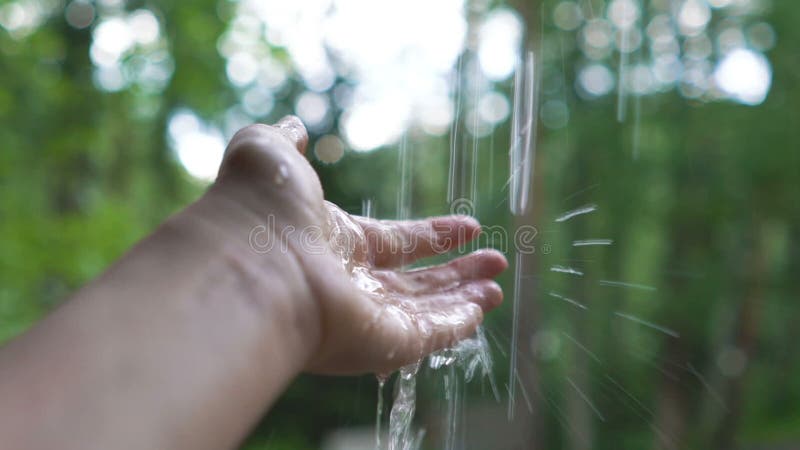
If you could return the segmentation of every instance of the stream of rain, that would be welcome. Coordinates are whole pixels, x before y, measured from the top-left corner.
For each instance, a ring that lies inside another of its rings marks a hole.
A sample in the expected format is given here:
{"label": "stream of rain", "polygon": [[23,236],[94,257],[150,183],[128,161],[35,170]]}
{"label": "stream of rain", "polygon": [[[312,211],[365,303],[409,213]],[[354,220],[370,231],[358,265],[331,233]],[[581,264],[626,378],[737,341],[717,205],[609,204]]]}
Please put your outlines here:
{"label": "stream of rain", "polygon": [[[507,293],[510,324],[506,330],[488,330],[480,327],[474,337],[459,342],[456,346],[435,352],[422,361],[400,369],[394,384],[394,398],[384,435],[382,395],[386,378],[379,378],[375,433],[376,449],[418,450],[426,436],[426,429],[415,429],[417,375],[425,369],[436,371],[443,381],[443,422],[437,434],[442,441],[434,446],[448,450],[466,448],[465,414],[466,384],[477,377],[490,385],[492,399],[507,409],[507,422],[514,423],[521,410],[516,403],[523,401],[532,415],[534,399],[550,410],[554,418],[580,442],[589,426],[571,423],[582,408],[602,424],[612,415],[605,410],[611,397],[648,423],[655,436],[669,444],[673,438],[655,425],[655,413],[631,389],[602,369],[602,379],[587,382],[588,369],[608,366],[581,328],[586,316],[594,312],[593,292],[617,290],[642,305],[660,302],[659,287],[629,279],[606,279],[592,271],[592,256],[616,247],[626,237],[610,233],[584,237],[578,232],[558,249],[561,254],[577,253],[580,259],[543,259],[552,250],[545,250],[532,265],[531,253],[513,245],[505,248],[512,274]],[[485,98],[485,80],[475,52],[467,49],[455,62],[452,97],[453,115],[449,132],[446,201],[453,212],[477,215],[486,208],[505,208],[510,219],[510,232],[540,224],[540,232],[555,235],[570,227],[579,230],[606,206],[593,195],[603,183],[584,179],[581,188],[562,200],[565,207],[542,220],[534,204],[538,131],[543,124],[552,128],[553,117],[539,118],[547,110],[552,117],[552,99],[543,104],[542,82],[552,71],[543,60],[554,56],[550,46],[557,45],[560,60],[550,64],[561,68],[559,98],[567,99],[566,71],[564,42],[539,38],[519,56],[509,85],[510,113],[508,147],[496,149],[494,127],[480,136],[476,108]],[[653,19],[647,27],[643,24],[643,6],[639,0],[615,0],[608,2],[587,0],[579,2],[561,1],[553,12],[542,7],[542,14],[554,14],[560,30],[574,31],[583,22],[584,52],[594,61],[609,56],[592,47],[596,40],[609,39],[604,45],[616,48],[616,79],[608,68],[592,62],[577,78],[587,97],[605,95],[616,87],[613,126],[622,128],[628,137],[620,144],[631,151],[626,156],[636,164],[641,155],[642,97],[649,92],[641,86],[645,53],[642,49],[645,37],[658,42],[663,14],[689,14],[674,8]],[[528,345],[546,356],[561,341],[588,360],[562,377],[562,392],[545,392],[527,382],[519,367],[529,355]],[[627,310],[633,303],[618,302],[601,310],[611,327],[626,326],[647,334],[645,339],[681,339],[681,333],[668,322],[652,321],[649,307]],[[398,148],[399,185],[397,192],[397,219],[411,218],[416,156],[414,138],[404,134]],[[543,303],[563,309],[577,324],[555,332],[533,329],[523,319],[523,306]],[[665,363],[625,350],[676,382],[680,378],[672,372],[688,372],[713,399],[724,407],[724,401],[698,369],[687,363],[676,364],[672,371],[663,368]],[[508,177],[501,189],[485,194],[480,188],[484,174],[491,186],[494,175],[494,153],[500,151],[508,153]],[[504,389],[498,389],[488,335],[509,363]],[[372,200],[363,203],[363,214],[372,216]],[[569,125],[565,124],[566,145],[570,145]],[[602,18],[606,7],[609,19]],[[530,287],[535,281],[537,294]]]}

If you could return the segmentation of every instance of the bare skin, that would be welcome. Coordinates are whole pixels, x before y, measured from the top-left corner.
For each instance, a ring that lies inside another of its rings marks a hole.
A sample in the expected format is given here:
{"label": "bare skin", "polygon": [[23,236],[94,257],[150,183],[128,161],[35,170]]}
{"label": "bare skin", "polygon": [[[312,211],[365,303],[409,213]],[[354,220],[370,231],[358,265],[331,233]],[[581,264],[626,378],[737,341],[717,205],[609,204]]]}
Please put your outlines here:
{"label": "bare skin", "polygon": [[256,125],[241,130],[230,143],[217,181],[202,198],[171,218],[100,276],[27,332],[0,349],[0,434],[5,449],[222,449],[235,447],[296,375],[304,371],[327,374],[387,373],[472,334],[486,312],[500,304],[503,293],[492,279],[508,266],[501,253],[484,249],[442,265],[406,271],[401,267],[420,258],[448,251],[478,235],[479,225],[472,217],[452,216],[405,222],[380,221],[350,215],[324,200],[319,180],[303,155],[308,137],[299,120],[289,117],[274,126]]}

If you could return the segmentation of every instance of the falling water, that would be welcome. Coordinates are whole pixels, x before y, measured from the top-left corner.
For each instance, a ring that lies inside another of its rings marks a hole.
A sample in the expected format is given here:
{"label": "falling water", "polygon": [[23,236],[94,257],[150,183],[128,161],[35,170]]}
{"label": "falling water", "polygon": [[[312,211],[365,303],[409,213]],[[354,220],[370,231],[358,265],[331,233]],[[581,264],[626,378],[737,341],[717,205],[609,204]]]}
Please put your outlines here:
{"label": "falling water", "polygon": [[[482,327],[478,327],[474,337],[460,341],[452,348],[441,350],[430,355],[428,361],[430,368],[435,370],[448,369],[444,376],[445,392],[445,399],[447,403],[447,410],[444,427],[445,432],[443,449],[448,450],[459,448],[459,439],[465,431],[462,418],[464,397],[464,384],[472,381],[479,374],[481,380],[488,380],[493,394],[496,400],[500,399],[499,392],[492,375],[493,365],[489,345]],[[463,383],[457,372],[458,367],[463,371]]]}
{"label": "falling water", "polygon": [[445,430],[446,430],[444,448],[446,450],[453,450],[456,445],[458,422],[458,414],[461,389],[458,377],[455,370],[455,366],[451,365],[449,368],[448,373],[444,375],[444,381],[445,399],[447,402],[447,408]]}
{"label": "falling water", "polygon": [[[513,80],[513,99],[510,125],[508,199],[510,212],[519,222],[528,215],[531,206],[537,133],[539,58],[545,53],[529,51],[518,61]],[[466,115],[469,105],[478,106],[480,98],[482,73],[475,53],[468,51],[459,57],[454,75],[454,116],[451,124],[449,149],[450,153],[447,199],[450,204],[463,198],[475,203],[478,197],[479,159],[479,138],[476,133],[470,137],[463,131],[467,128],[479,129],[478,114]],[[479,372],[489,381],[495,398],[499,400],[500,394],[492,377],[492,362],[483,329],[479,327],[476,337],[462,341],[454,347],[435,352],[428,357],[427,364],[431,370],[442,371],[445,405],[442,448],[449,450],[463,447],[463,414],[466,384]],[[420,363],[402,368],[396,380],[395,396],[389,419],[388,450],[414,450],[421,446],[424,430],[414,430],[413,423],[416,406],[416,377]],[[517,252],[514,262],[513,311],[510,341],[508,392],[508,419],[514,418],[517,385],[530,410],[532,406],[517,369],[520,339],[525,340],[524,330],[520,330],[520,303],[523,298],[522,281],[526,275],[524,254]],[[629,89],[629,75],[628,28],[622,26],[620,39],[616,115],[617,122],[626,122],[628,114],[628,102],[632,100],[633,140],[633,156],[638,158],[640,135],[641,95]],[[400,184],[397,193],[397,217],[404,220],[411,215],[413,156],[405,135],[399,145],[398,162]],[[554,218],[555,223],[578,222],[598,209],[597,204],[585,204],[576,208],[572,205]],[[607,419],[591,398],[592,391],[579,381],[566,377],[567,382],[600,421]],[[627,313],[615,311],[616,316],[676,338],[678,332]],[[598,285],[646,291],[657,291],[654,286],[611,280],[598,280]],[[602,238],[572,240],[571,247],[600,247],[613,245],[615,240]],[[382,393],[384,382],[380,379],[376,417],[376,448],[381,449]],[[551,265],[548,271],[579,277],[584,276],[584,268],[565,265]],[[587,304],[551,290],[549,296],[581,310],[588,310]],[[573,336],[561,334],[600,365],[602,360]],[[649,411],[619,383],[608,375],[609,381],[644,410]],[[365,216],[374,216],[372,199],[366,199],[362,209]],[[559,420],[569,421],[552,399],[545,398],[560,416]],[[594,184],[569,196],[567,200],[598,186]],[[488,169],[488,183],[492,184],[493,171],[491,164]],[[700,373],[691,368],[693,374],[703,383]],[[552,274],[560,280],[570,278]],[[592,2],[587,0],[586,5],[592,10]],[[547,395],[531,390],[532,395]],[[472,78],[464,75],[475,72]]]}
{"label": "falling water", "polygon": [[397,218],[404,221],[410,217],[411,204],[412,168],[412,153],[410,150],[407,136],[404,135],[399,146],[398,159],[398,164],[400,168],[400,185],[398,190],[397,203]]}
{"label": "falling water", "polygon": [[416,450],[420,446],[424,431],[420,431],[416,435],[412,435],[412,422],[416,407],[416,375],[420,365],[418,362],[401,368],[396,381],[397,385],[396,392],[389,420],[389,439],[388,446],[389,450]]}
{"label": "falling water", "polygon": [[386,377],[377,375],[378,385],[376,413],[375,438],[375,449],[380,450],[381,448],[382,419],[383,413],[383,391],[386,381]]}
{"label": "falling water", "polygon": [[522,276],[522,253],[517,253],[515,259],[514,290],[512,320],[512,331],[510,355],[509,354],[510,363],[508,389],[509,398],[508,407],[508,419],[513,420],[515,401],[515,393],[517,366],[518,328],[519,326],[519,299],[521,292],[520,288]]}
{"label": "falling water", "polygon": [[462,107],[462,73],[465,56],[461,55],[458,60],[457,67],[455,74],[455,104],[454,108],[455,114],[452,123],[450,133],[450,154],[447,202],[451,204],[460,197],[457,191],[457,181],[458,175],[457,171],[458,163],[461,159],[459,148],[459,124],[460,114]]}
{"label": "falling water", "polygon": [[632,143],[632,151],[634,160],[638,160],[640,151],[641,131],[641,106],[642,98],[641,94],[636,94],[634,97],[634,121]]}
{"label": "falling water", "polygon": [[534,52],[528,51],[524,60],[516,69],[514,81],[514,93],[513,110],[510,143],[510,179],[509,204],[512,214],[519,216],[525,214],[528,204],[535,151],[535,133],[536,115],[538,110],[535,106],[538,100],[535,87],[535,67]]}
{"label": "falling water", "polygon": [[617,121],[621,123],[626,120],[627,110],[627,86],[628,82],[627,77],[629,61],[629,55],[625,46],[627,45],[629,30],[627,26],[621,30],[621,36],[620,55],[618,73],[618,85],[617,108]]}
{"label": "falling water", "polygon": [[[527,51],[524,61],[520,61],[515,72],[514,83],[514,95],[510,142],[510,172],[509,207],[513,215],[520,216],[525,214],[529,206],[529,195],[532,183],[532,174],[535,155],[535,138],[538,108],[535,78],[535,57],[533,51]],[[509,398],[508,409],[508,420],[513,419],[515,403],[518,349],[519,308],[523,262],[523,255],[519,251],[515,257],[515,268],[512,327],[508,389]]]}
{"label": "falling water", "polygon": [[[478,376],[482,380],[488,380],[495,398],[499,401],[499,392],[492,376],[493,366],[489,345],[483,329],[479,326],[474,337],[459,341],[454,347],[437,351],[428,356],[428,367],[433,370],[444,370],[445,396],[448,406],[446,417],[444,449],[455,449],[458,441],[459,431],[463,431],[461,415],[464,394],[463,385],[470,382]],[[420,367],[420,362],[402,368],[396,380],[396,391],[389,421],[389,450],[419,450],[425,430],[414,431],[412,425],[416,407],[416,377]],[[376,448],[380,449],[380,409],[376,421]],[[457,370],[463,371],[463,381]],[[379,404],[381,384],[379,377]]]}
{"label": "falling water", "polygon": [[480,96],[482,88],[482,71],[479,64],[474,64],[473,91],[473,122],[472,147],[472,153],[470,161],[471,166],[470,187],[470,198],[473,203],[473,208],[475,208],[477,203],[478,197],[477,191],[478,183],[478,153],[479,137],[476,132],[479,128],[479,114],[477,113],[480,103]]}
{"label": "falling water", "polygon": [[364,198],[366,199],[362,199],[362,210],[361,214],[363,217],[372,218],[374,217],[373,204],[373,202],[371,198]]}

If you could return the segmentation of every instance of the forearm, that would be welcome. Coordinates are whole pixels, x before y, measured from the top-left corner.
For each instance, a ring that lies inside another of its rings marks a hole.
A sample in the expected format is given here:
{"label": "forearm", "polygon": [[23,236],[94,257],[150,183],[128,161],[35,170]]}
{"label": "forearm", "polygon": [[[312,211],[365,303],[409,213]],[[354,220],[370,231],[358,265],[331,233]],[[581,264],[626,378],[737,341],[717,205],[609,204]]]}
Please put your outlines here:
{"label": "forearm", "polygon": [[[295,277],[294,263],[288,256],[255,258],[247,245],[246,228],[233,229],[205,220],[204,210],[227,207],[209,194],[192,207],[173,218],[134,249],[100,278],[88,285],[38,325],[0,351],[0,436],[13,448],[189,448],[191,449],[233,447],[303,366],[314,346],[305,326],[286,305],[307,294]],[[242,239],[214,239],[216,233],[243,232]],[[236,223],[248,223],[239,216]]]}

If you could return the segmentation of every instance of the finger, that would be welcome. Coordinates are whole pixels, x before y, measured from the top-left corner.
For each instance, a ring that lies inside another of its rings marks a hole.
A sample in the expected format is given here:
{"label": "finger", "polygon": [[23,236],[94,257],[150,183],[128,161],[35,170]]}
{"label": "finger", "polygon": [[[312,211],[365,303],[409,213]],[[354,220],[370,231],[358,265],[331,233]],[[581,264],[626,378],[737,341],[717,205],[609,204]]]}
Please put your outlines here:
{"label": "finger", "polygon": [[483,312],[487,312],[497,307],[502,303],[503,295],[502,290],[498,284],[492,280],[485,279],[481,279],[464,283],[451,289],[439,292],[413,298],[414,309],[417,313],[447,315],[449,310],[452,306],[464,303],[470,303],[479,306]]}
{"label": "finger", "polygon": [[287,115],[281,119],[274,125],[279,131],[283,135],[291,141],[301,154],[305,154],[309,138],[307,131],[303,123],[298,117],[291,115]]}
{"label": "finger", "polygon": [[475,218],[467,216],[445,216],[421,220],[409,221],[383,221],[355,216],[354,220],[361,225],[367,240],[370,262],[379,267],[395,267],[411,263],[420,258],[444,253],[477,237],[480,231],[480,225]]}
{"label": "finger", "polygon": [[463,283],[480,279],[490,279],[495,277],[508,267],[508,263],[502,253],[491,249],[483,249],[452,260],[444,264],[402,272],[394,269],[373,271],[373,275],[378,279],[388,288],[394,291],[406,294],[414,295],[439,292],[453,288]]}
{"label": "finger", "polygon": [[498,306],[502,301],[503,296],[501,288],[494,282],[490,280],[479,280],[458,287],[448,292],[433,295],[418,303],[417,325],[424,340],[423,345],[425,354],[455,345],[459,341],[471,336],[482,321],[485,313]]}
{"label": "finger", "polygon": [[433,292],[454,287],[466,281],[494,278],[508,267],[508,262],[502,253],[491,249],[483,249],[455,259],[441,265],[422,268],[400,273],[399,276],[411,292]]}

